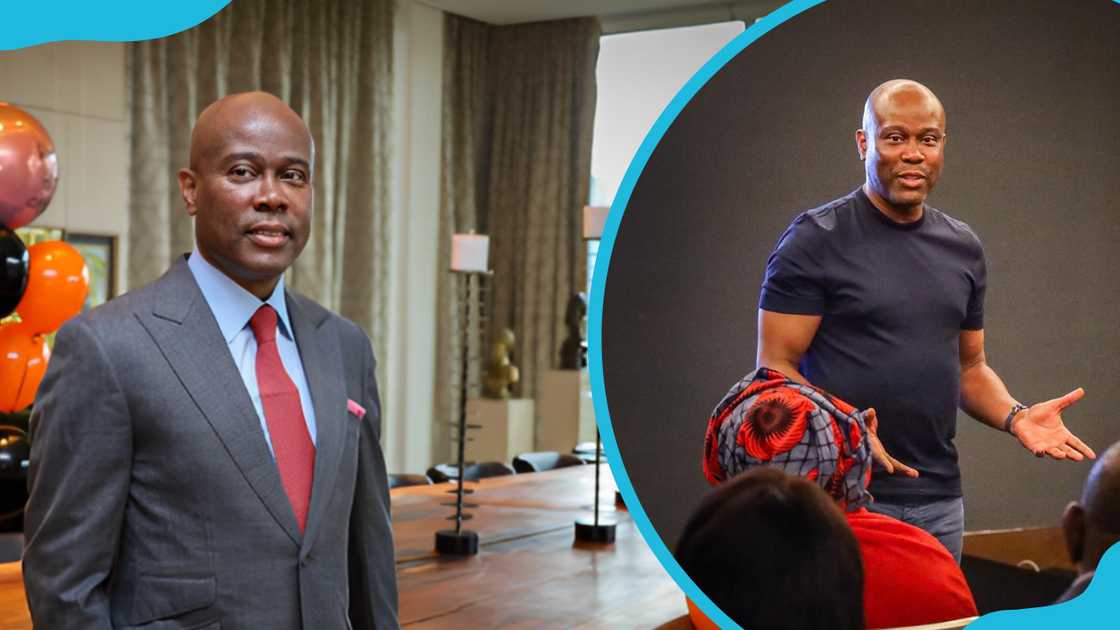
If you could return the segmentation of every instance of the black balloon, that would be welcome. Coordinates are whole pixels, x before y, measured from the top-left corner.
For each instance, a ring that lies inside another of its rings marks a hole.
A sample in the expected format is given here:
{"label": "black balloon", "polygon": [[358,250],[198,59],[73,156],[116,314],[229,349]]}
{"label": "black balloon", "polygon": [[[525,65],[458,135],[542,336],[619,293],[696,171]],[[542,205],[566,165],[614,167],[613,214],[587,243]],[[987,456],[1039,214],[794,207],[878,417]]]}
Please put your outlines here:
{"label": "black balloon", "polygon": [[27,286],[29,258],[27,250],[21,239],[12,231],[0,226],[0,318],[6,317],[15,309],[22,297]]}
{"label": "black balloon", "polygon": [[0,532],[22,532],[22,512],[28,497],[26,480],[30,453],[30,445],[26,434],[21,428],[9,425],[0,425]]}
{"label": "black balloon", "polygon": [[25,432],[20,428],[9,425],[0,425],[0,479],[13,478],[26,479],[28,462],[30,455],[30,445]]}

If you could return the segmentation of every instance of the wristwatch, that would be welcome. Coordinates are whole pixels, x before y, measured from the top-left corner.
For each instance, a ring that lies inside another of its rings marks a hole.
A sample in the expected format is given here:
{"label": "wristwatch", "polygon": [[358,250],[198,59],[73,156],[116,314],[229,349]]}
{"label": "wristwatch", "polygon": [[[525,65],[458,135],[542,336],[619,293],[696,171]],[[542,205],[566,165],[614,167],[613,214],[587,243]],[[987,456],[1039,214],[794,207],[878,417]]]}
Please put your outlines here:
{"label": "wristwatch", "polygon": [[1020,412],[1029,409],[1029,406],[1019,403],[1015,403],[1006,417],[1004,421],[1003,428],[1005,432],[1011,433],[1011,429],[1013,418]]}

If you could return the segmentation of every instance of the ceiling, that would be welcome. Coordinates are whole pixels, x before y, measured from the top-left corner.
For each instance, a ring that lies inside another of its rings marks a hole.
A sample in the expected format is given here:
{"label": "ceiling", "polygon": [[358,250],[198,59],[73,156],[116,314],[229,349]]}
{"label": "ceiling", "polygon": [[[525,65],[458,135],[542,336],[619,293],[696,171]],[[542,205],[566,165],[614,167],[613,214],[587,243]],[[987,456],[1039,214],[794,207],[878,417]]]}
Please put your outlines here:
{"label": "ceiling", "polygon": [[725,15],[727,20],[746,14],[758,15],[758,7],[772,8],[783,3],[770,0],[715,1],[711,0],[568,0],[561,2],[554,0],[420,0],[426,4],[444,11],[499,25],[550,20],[593,15],[602,17],[633,16],[648,14],[701,11],[713,15]]}

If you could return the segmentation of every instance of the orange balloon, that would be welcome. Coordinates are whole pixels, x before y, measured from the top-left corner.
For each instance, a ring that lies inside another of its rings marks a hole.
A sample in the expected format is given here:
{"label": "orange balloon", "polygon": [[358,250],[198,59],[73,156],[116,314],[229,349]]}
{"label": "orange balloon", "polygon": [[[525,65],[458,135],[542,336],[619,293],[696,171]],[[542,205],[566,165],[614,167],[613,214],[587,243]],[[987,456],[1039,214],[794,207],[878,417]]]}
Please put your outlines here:
{"label": "orange balloon", "polygon": [[0,326],[0,412],[9,413],[24,409],[32,403],[49,361],[50,351],[42,335],[36,335],[22,323],[11,323]]}
{"label": "orange balloon", "polygon": [[29,262],[27,286],[21,300],[15,309],[23,323],[36,335],[55,331],[68,319],[79,313],[87,295],[89,286],[89,271],[83,257],[73,246],[62,241],[44,241],[28,247]]}

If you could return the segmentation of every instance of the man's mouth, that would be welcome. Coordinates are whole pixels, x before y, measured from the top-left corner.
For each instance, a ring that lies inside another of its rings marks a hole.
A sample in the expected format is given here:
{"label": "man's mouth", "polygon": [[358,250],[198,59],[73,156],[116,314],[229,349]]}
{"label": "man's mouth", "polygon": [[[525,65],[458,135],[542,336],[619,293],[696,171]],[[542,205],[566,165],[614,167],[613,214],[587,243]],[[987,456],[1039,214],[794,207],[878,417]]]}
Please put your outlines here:
{"label": "man's mouth", "polygon": [[252,242],[260,247],[273,248],[280,247],[287,243],[291,236],[290,232],[282,226],[274,225],[262,225],[255,226],[248,231],[247,235]]}
{"label": "man's mouth", "polygon": [[897,179],[904,184],[910,186],[920,186],[926,181],[926,177],[923,173],[913,172],[905,172],[898,175]]}

